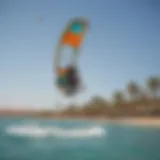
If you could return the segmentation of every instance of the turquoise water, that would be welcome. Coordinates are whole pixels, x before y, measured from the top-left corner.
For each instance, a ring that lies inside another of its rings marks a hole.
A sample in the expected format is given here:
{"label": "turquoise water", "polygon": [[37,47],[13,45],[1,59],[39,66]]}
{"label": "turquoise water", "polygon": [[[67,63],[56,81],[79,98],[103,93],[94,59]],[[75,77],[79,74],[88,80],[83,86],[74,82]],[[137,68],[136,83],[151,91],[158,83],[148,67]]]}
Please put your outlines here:
{"label": "turquoise water", "polygon": [[152,128],[141,127],[121,126],[104,123],[87,121],[79,122],[81,121],[73,121],[51,120],[46,120],[15,118],[0,118],[0,160],[67,160],[160,160],[160,129]]}

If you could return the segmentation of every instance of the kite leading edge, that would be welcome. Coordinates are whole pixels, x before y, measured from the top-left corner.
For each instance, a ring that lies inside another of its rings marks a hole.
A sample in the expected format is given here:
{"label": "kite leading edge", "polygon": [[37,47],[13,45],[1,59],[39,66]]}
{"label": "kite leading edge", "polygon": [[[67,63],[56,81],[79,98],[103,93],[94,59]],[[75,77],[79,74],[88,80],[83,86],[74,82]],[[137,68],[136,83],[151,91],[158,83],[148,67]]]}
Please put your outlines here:
{"label": "kite leading edge", "polygon": [[[70,21],[65,29],[65,30],[60,38],[60,41],[57,47],[57,48],[54,59],[54,72],[56,76],[56,85],[59,90],[64,94],[68,96],[74,95],[75,94],[79,91],[81,84],[80,76],[78,70],[77,62],[79,50],[80,48],[88,28],[88,21],[85,19],[81,18],[77,18]],[[64,66],[61,65],[61,61],[63,60],[64,61],[66,59],[62,59],[63,52],[65,51],[65,47],[70,47],[71,49],[71,55],[69,64],[67,64]]]}

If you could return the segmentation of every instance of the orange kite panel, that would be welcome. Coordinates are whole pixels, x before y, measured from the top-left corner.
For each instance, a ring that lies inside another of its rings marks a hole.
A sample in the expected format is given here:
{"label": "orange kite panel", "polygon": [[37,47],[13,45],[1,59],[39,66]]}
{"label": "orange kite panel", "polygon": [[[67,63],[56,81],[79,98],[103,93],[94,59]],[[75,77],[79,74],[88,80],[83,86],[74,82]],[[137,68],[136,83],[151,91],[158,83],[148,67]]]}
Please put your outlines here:
{"label": "orange kite panel", "polygon": [[71,32],[67,32],[62,39],[62,44],[67,44],[71,45],[76,48],[79,48],[82,42],[82,37],[83,37],[81,33],[81,35],[77,35]]}

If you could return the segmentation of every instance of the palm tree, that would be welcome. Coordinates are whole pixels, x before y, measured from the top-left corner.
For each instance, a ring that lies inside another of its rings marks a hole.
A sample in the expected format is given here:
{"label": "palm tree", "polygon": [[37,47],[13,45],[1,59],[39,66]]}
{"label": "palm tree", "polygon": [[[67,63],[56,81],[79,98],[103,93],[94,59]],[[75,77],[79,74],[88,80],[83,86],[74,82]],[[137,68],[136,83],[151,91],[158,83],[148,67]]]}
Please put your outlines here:
{"label": "palm tree", "polygon": [[113,99],[115,104],[118,105],[122,105],[123,104],[125,100],[123,92],[119,91],[116,91],[113,95]]}
{"label": "palm tree", "polygon": [[99,96],[96,96],[92,97],[91,101],[92,109],[96,111],[98,112],[96,113],[100,113],[101,112],[102,113],[106,111],[107,101],[101,97]]}
{"label": "palm tree", "polygon": [[88,102],[88,103],[84,105],[84,106],[81,110],[81,112],[85,115],[90,115],[90,116],[98,114],[97,113],[97,108],[99,107],[95,107],[92,103],[93,102]]}
{"label": "palm tree", "polygon": [[99,96],[96,96],[92,97],[92,101],[91,99],[92,103],[93,103],[97,105],[105,105],[106,104],[106,100]]}
{"label": "palm tree", "polygon": [[134,101],[137,100],[138,96],[139,97],[141,93],[141,91],[138,85],[134,82],[130,82],[127,87],[127,90],[130,96],[130,99]]}
{"label": "palm tree", "polygon": [[147,82],[147,85],[150,91],[152,97],[155,98],[158,96],[158,94],[157,96],[159,89],[160,91],[160,77],[150,77]]}
{"label": "palm tree", "polygon": [[62,110],[63,113],[67,115],[73,115],[78,112],[77,111],[77,110],[75,106],[74,105],[70,105],[68,106]]}

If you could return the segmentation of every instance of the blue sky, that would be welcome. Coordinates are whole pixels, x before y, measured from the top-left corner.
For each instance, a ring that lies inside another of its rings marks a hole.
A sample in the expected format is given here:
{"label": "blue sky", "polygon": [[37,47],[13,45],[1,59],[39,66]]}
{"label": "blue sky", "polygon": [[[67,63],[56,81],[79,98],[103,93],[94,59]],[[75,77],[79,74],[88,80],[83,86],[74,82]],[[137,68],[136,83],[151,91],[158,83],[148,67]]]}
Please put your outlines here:
{"label": "blue sky", "polygon": [[81,49],[81,56],[79,60],[80,69],[87,89],[76,98],[76,102],[83,102],[96,93],[110,99],[112,93],[117,89],[123,89],[128,81],[133,80],[143,85],[143,81],[151,75],[160,75],[160,23],[160,6],[158,1],[146,0],[88,0],[46,0],[42,1],[36,0],[28,0],[24,1],[18,0],[1,0],[0,3],[0,106],[15,106],[37,108],[53,108],[57,103],[64,104],[73,99],[69,100],[61,95],[54,86],[52,68],[53,56],[59,37],[68,21],[72,18],[77,17],[84,17],[89,19],[90,23],[90,28]]}

